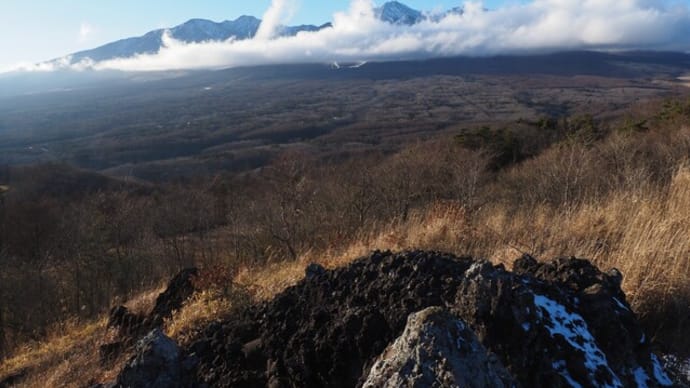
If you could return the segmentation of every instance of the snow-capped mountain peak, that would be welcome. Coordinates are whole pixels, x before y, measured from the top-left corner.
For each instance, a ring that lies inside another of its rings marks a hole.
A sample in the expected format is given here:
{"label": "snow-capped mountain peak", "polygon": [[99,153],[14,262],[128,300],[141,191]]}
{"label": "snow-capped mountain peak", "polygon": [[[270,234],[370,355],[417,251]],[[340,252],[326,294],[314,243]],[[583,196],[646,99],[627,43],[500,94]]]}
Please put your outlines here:
{"label": "snow-capped mountain peak", "polygon": [[[105,61],[117,58],[127,58],[142,54],[156,54],[164,45],[164,35],[168,30],[170,38],[187,43],[197,43],[209,41],[224,41],[230,39],[240,40],[253,38],[261,25],[261,20],[253,16],[243,15],[234,20],[219,22],[203,19],[191,19],[184,23],[168,29],[160,29],[151,31],[142,36],[123,39],[89,50],[78,52],[49,62],[70,65]],[[375,9],[376,17],[385,22],[398,25],[413,25],[420,22],[428,17],[418,10],[413,9],[398,1],[390,1]],[[278,31],[281,36],[293,36],[304,31],[316,31],[327,28],[332,27],[331,22],[319,25],[279,26]]]}
{"label": "snow-capped mountain peak", "polygon": [[381,20],[392,24],[411,25],[418,23],[424,19],[422,12],[411,8],[397,1],[390,1],[375,9],[375,15]]}

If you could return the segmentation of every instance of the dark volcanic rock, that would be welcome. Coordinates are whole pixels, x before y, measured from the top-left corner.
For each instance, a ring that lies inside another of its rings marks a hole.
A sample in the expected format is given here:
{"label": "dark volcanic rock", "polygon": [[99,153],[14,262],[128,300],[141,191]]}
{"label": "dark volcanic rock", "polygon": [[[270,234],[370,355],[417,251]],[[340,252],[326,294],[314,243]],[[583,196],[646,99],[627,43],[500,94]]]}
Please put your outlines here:
{"label": "dark volcanic rock", "polygon": [[[202,360],[201,377],[216,386],[265,386],[270,382],[272,386],[312,386],[351,387],[357,385],[376,357],[404,330],[408,315],[431,306],[445,306],[453,303],[456,290],[472,260],[436,253],[418,252],[401,255],[378,252],[345,268],[314,274],[276,297],[273,301],[257,307],[231,322],[209,328],[204,339],[197,346],[206,350],[198,353]],[[251,368],[242,351],[244,345],[257,339],[261,340],[263,360],[255,360],[251,363],[262,368]]]}
{"label": "dark volcanic rock", "polygon": [[686,359],[680,358],[674,355],[665,355],[662,359],[663,367],[669,374],[672,380],[677,387],[688,388],[690,387],[690,359]]}
{"label": "dark volcanic rock", "polygon": [[142,331],[146,333],[149,320],[148,320],[146,316],[132,313],[124,306],[117,306],[112,308],[109,315],[108,327],[117,329],[120,337],[125,338],[130,338],[139,337]]}
{"label": "dark volcanic rock", "polygon": [[321,275],[324,275],[326,271],[324,267],[318,264],[314,263],[311,264],[306,267],[305,272],[305,277],[306,279],[310,279]]}
{"label": "dark volcanic rock", "polygon": [[137,337],[143,333],[147,333],[154,328],[162,325],[165,319],[170,318],[175,310],[181,308],[183,303],[193,294],[195,290],[193,280],[197,276],[198,272],[197,268],[184,269],[174,277],[169,283],[165,291],[157,297],[155,305],[152,310],[148,315],[133,314],[124,306],[117,306],[111,309],[109,316],[108,327],[118,328],[121,337]]}
{"label": "dark volcanic rock", "polygon": [[169,283],[165,291],[158,296],[154,307],[149,316],[154,326],[158,326],[163,323],[163,320],[171,317],[173,312],[179,309],[186,300],[193,294],[195,290],[193,282],[194,278],[199,274],[197,268],[190,268],[181,271]]}
{"label": "dark volcanic rock", "polygon": [[20,383],[26,376],[29,370],[21,370],[21,371],[14,373],[4,377],[0,378],[0,388],[8,388]]}
{"label": "dark volcanic rock", "polygon": [[[622,277],[616,270],[605,274],[585,260],[559,259],[543,264],[527,256],[517,261],[512,273],[483,261],[432,252],[412,252],[399,254],[376,252],[344,268],[328,271],[314,265],[307,269],[305,279],[268,302],[248,308],[227,321],[210,325],[195,343],[183,352],[181,376],[199,384],[232,387],[351,387],[363,385],[369,376],[395,371],[381,366],[382,360],[392,361],[382,354],[386,348],[405,348],[394,343],[403,334],[411,314],[433,307],[440,307],[453,314],[428,331],[438,334],[449,321],[466,323],[463,328],[472,330],[483,347],[475,346],[475,353],[447,351],[438,364],[432,362],[435,378],[460,381],[469,366],[451,363],[459,357],[468,363],[491,360],[491,368],[471,367],[471,372],[489,378],[487,385],[501,386],[513,381],[523,387],[587,387],[662,386],[670,383],[643,333],[620,288]],[[411,357],[403,370],[408,382],[418,378],[424,381],[434,377],[420,371],[422,359]],[[454,335],[469,340],[469,331],[448,329],[449,338],[431,341],[451,343]],[[425,344],[420,349],[429,349],[429,342],[419,341]],[[382,380],[368,380],[377,386]],[[506,376],[500,365],[511,375]]]}
{"label": "dark volcanic rock", "polygon": [[125,351],[131,348],[136,341],[152,330],[161,326],[166,318],[170,318],[175,310],[181,308],[183,303],[194,293],[193,279],[199,273],[196,268],[182,270],[170,281],[166,290],[157,297],[155,305],[150,313],[146,315],[131,313],[125,306],[117,306],[110,310],[108,326],[117,330],[118,340],[114,342],[101,345],[99,350],[101,362],[105,364],[116,359]]}
{"label": "dark volcanic rock", "polygon": [[[625,295],[620,288],[622,276],[618,270],[612,270],[606,274],[601,272],[588,261],[574,258],[560,258],[548,263],[538,263],[534,258],[524,257],[514,263],[514,273],[533,277],[550,285],[551,290],[556,289],[567,295],[564,305],[569,310],[580,314],[584,320],[597,344],[605,355],[609,366],[614,370],[634,369],[643,365],[650,376],[654,376],[655,361],[651,361],[649,345],[643,331],[626,299]],[[634,379],[623,379],[624,385],[633,385]],[[572,306],[565,303],[573,300]]]}
{"label": "dark volcanic rock", "polygon": [[453,312],[467,321],[487,348],[498,355],[515,378],[525,386],[535,387],[562,386],[607,387],[639,386],[643,381],[645,386],[669,385],[668,377],[658,372],[658,362],[651,352],[645,337],[619,286],[618,274],[606,275],[585,260],[572,259],[559,259],[543,264],[526,255],[515,263],[513,273],[498,271],[487,263],[478,262],[469,269],[459,290]]}

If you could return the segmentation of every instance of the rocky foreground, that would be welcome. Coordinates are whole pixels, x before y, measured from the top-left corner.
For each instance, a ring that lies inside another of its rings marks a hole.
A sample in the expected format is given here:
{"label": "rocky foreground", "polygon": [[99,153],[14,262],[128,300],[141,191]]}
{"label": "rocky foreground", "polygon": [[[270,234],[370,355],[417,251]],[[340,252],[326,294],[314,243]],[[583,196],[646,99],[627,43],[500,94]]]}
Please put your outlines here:
{"label": "rocky foreground", "polygon": [[[121,309],[113,309],[112,324],[119,327],[124,338],[139,338],[136,353],[110,387],[454,387],[653,387],[674,385],[655,355],[621,289],[622,274],[615,270],[604,274],[586,260],[565,258],[542,264],[527,255],[515,262],[512,272],[484,261],[431,252],[390,253],[376,252],[344,268],[328,271],[315,264],[308,266],[304,280],[275,297],[272,301],[248,308],[227,321],[214,323],[189,348],[181,348],[158,329],[161,319],[189,293],[191,270],[177,276],[149,317],[136,317]],[[119,343],[104,348],[107,352],[127,344]]]}

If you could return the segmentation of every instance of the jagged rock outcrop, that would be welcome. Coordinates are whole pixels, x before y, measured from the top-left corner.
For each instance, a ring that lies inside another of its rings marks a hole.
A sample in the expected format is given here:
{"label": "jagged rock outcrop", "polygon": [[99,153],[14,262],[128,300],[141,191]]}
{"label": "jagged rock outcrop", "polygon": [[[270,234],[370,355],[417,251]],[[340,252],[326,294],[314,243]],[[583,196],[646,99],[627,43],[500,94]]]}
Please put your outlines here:
{"label": "jagged rock outcrop", "polygon": [[[370,369],[374,359],[396,338],[402,333],[409,315],[427,307],[451,305],[465,271],[474,261],[470,258],[459,258],[445,254],[421,252],[399,255],[377,252],[344,268],[328,271],[310,271],[310,276],[297,285],[286,290],[271,301],[255,307],[226,323],[213,325],[206,330],[204,337],[189,349],[200,358],[199,377],[215,386],[311,386],[352,387],[362,383],[363,374]],[[251,355],[243,350],[247,344],[253,344]]]}
{"label": "jagged rock outcrop", "polygon": [[149,314],[144,315],[130,312],[125,306],[117,306],[111,309],[109,316],[108,327],[117,330],[117,341],[105,344],[100,347],[101,362],[106,363],[115,359],[126,349],[131,347],[139,339],[154,329],[159,327],[163,324],[165,319],[170,318],[194,292],[194,279],[198,274],[198,270],[194,268],[182,270],[170,281],[165,291],[158,295],[154,306]]}
{"label": "jagged rock outcrop", "polygon": [[[240,311],[229,320],[209,325],[194,343],[183,351],[181,377],[190,386],[251,387],[343,387],[392,385],[425,386],[432,379],[460,386],[506,386],[543,387],[653,387],[671,384],[620,289],[622,275],[617,271],[603,273],[586,260],[565,258],[541,264],[528,255],[516,261],[512,272],[484,261],[433,252],[376,252],[343,268],[327,270],[315,265],[308,266],[304,279],[267,302]],[[458,338],[475,346],[458,347]]]}
{"label": "jagged rock outcrop", "polygon": [[195,292],[194,279],[198,274],[198,269],[194,268],[189,268],[181,271],[170,281],[165,291],[158,296],[151,312],[148,317],[153,326],[160,326],[164,320],[171,317],[173,312],[181,308],[183,304]]}
{"label": "jagged rock outcrop", "polygon": [[136,354],[127,364],[119,375],[115,384],[115,388],[145,387],[154,388],[180,388],[184,386],[182,377],[183,371],[181,359],[181,351],[175,342],[163,334],[160,329],[154,329],[137,343]]}
{"label": "jagged rock outcrop", "polygon": [[476,262],[466,273],[457,295],[452,311],[471,325],[483,344],[503,361],[513,376],[525,386],[572,386],[595,387],[659,386],[671,385],[669,379],[660,370],[659,362],[650,352],[650,348],[642,330],[620,289],[620,273],[604,274],[586,260],[565,257],[542,265],[528,255],[515,262],[513,273],[496,269],[486,262]]}
{"label": "jagged rock outcrop", "polygon": [[363,385],[364,388],[408,388],[451,387],[481,388],[488,387],[505,388],[513,387],[515,383],[498,359],[483,347],[471,329],[460,319],[451,315],[448,311],[440,307],[431,307],[409,316],[406,327],[402,335],[392,343],[376,361]]}

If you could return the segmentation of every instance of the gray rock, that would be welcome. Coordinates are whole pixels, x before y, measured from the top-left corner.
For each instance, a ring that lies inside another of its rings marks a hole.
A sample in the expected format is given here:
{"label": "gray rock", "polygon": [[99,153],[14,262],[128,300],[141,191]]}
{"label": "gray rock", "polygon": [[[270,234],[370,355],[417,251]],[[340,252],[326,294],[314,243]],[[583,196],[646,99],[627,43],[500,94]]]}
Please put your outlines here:
{"label": "gray rock", "polygon": [[157,328],[152,331],[137,343],[136,354],[127,364],[118,377],[116,387],[124,387],[176,388],[182,387],[181,364],[181,351],[175,342],[163,334],[161,330]]}
{"label": "gray rock", "polygon": [[475,335],[463,321],[454,317],[444,309],[439,307],[431,307],[409,316],[406,327],[402,335],[379,356],[371,370],[363,386],[368,388],[379,387],[510,387],[515,385],[512,378],[497,358],[483,347]]}

